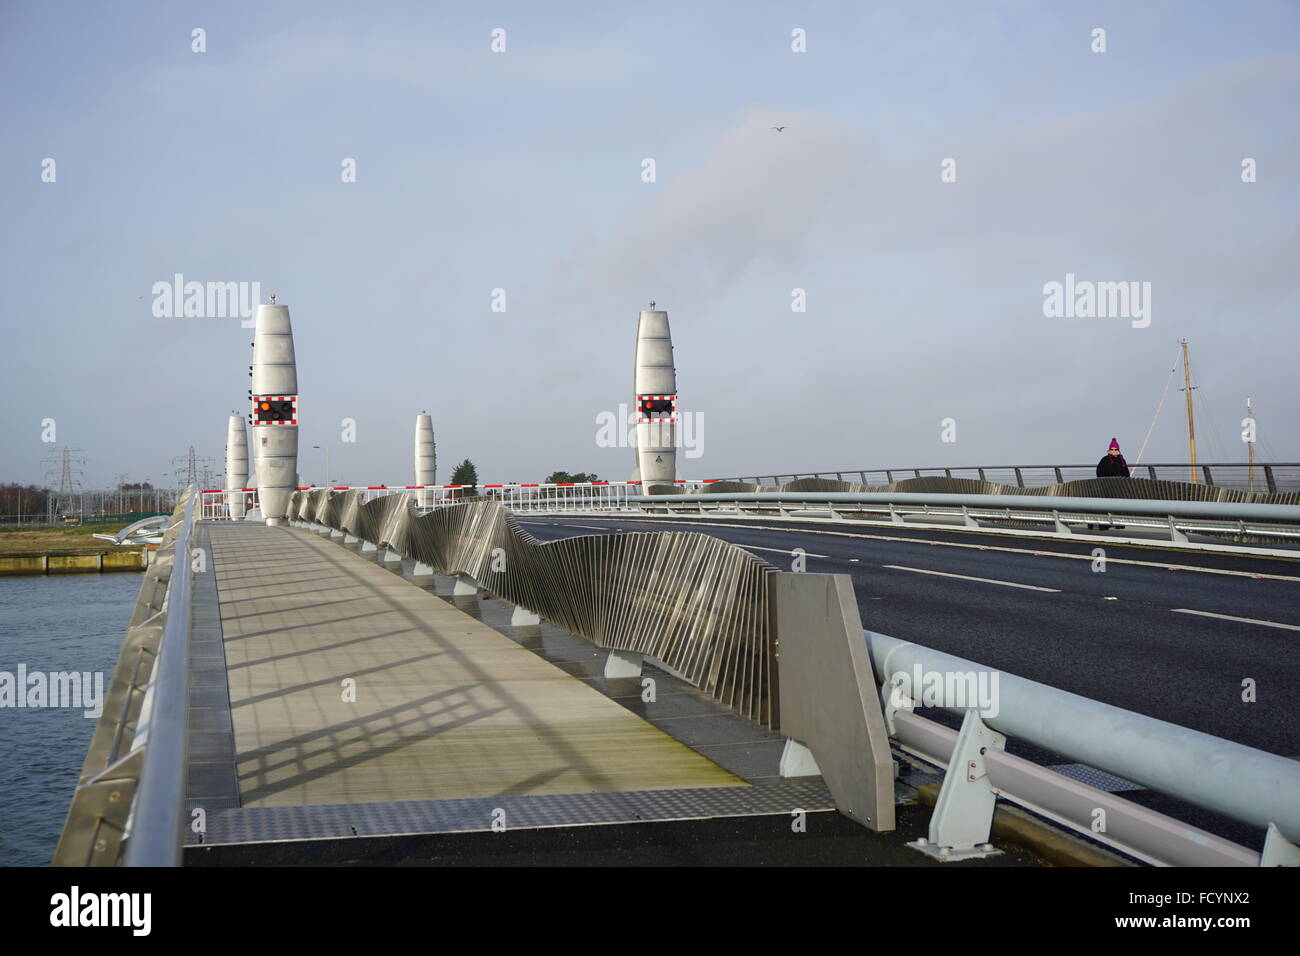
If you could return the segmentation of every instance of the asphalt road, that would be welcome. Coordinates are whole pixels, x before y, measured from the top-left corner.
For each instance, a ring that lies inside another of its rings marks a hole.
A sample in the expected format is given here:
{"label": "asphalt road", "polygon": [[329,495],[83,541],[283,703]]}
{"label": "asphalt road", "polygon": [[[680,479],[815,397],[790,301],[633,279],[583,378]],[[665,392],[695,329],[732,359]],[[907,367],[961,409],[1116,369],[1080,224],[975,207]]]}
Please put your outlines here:
{"label": "asphalt road", "polygon": [[[1294,694],[1300,680],[1300,560],[1195,554],[1154,546],[1120,546],[1091,541],[1069,542],[954,531],[745,522],[574,517],[520,518],[520,524],[541,540],[592,534],[676,529],[710,534],[741,545],[782,570],[792,570],[796,547],[805,550],[807,572],[851,575],[864,627],[1120,707],[1288,757],[1300,757],[1300,728]],[[1195,824],[1256,846],[1253,830],[1198,814]],[[1007,749],[1040,761],[1047,755],[1012,740]],[[1243,702],[1243,681],[1254,680],[1256,702]],[[1163,798],[1134,794],[1141,802],[1159,806]],[[1092,554],[1098,546],[1105,551],[1104,572]]]}

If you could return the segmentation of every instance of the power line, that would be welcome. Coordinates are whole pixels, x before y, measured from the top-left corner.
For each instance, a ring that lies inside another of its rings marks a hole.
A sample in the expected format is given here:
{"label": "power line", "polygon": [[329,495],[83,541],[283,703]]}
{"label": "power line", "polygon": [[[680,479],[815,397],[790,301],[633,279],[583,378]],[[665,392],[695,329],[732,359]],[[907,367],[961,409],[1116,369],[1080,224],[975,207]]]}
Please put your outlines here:
{"label": "power line", "polygon": [[170,459],[172,465],[178,465],[174,473],[178,480],[177,488],[182,489],[192,485],[202,488],[209,488],[215,486],[212,477],[216,464],[215,458],[197,456],[194,446],[190,446],[187,454]]}

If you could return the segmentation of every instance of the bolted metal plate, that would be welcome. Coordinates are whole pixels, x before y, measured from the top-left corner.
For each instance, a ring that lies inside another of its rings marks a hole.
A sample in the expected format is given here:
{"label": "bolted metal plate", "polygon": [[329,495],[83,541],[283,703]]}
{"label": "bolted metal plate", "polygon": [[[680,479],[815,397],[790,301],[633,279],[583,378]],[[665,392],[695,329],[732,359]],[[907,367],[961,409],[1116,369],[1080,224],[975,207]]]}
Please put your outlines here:
{"label": "bolted metal plate", "polygon": [[1047,769],[1108,793],[1112,793],[1148,789],[1145,786],[1079,763],[1053,765]]}

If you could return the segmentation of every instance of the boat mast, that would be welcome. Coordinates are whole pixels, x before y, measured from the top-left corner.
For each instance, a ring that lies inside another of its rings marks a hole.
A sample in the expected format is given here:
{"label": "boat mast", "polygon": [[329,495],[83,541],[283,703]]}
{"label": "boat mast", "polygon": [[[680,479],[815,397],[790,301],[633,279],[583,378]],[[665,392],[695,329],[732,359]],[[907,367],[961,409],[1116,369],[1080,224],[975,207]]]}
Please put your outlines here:
{"label": "boat mast", "polygon": [[1184,337],[1181,341],[1185,380],[1186,408],[1189,438],[1190,460],[1190,483],[1197,484],[1196,470],[1196,453],[1192,388],[1190,381],[1190,367],[1188,355],[1188,342]]}

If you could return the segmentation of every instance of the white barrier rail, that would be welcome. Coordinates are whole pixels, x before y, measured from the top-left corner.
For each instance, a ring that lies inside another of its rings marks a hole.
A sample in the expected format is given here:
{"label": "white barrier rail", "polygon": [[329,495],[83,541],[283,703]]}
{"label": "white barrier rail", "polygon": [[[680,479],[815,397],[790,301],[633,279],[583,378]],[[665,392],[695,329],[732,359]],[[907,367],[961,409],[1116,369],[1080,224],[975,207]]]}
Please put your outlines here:
{"label": "white barrier rail", "polygon": [[[1292,760],[1086,698],[887,635],[866,631],[865,636],[881,691],[889,731],[905,749],[948,770],[923,848],[950,859],[979,854],[988,837],[995,795],[1001,795],[1128,854],[1157,865],[1238,866],[1300,866],[1300,764]],[[1014,736],[1085,765],[1265,830],[1262,854],[1002,751],[1006,736]],[[919,716],[915,705],[940,687],[945,689],[936,706],[965,718],[960,732]],[[971,706],[977,685],[986,689],[979,708]]]}

